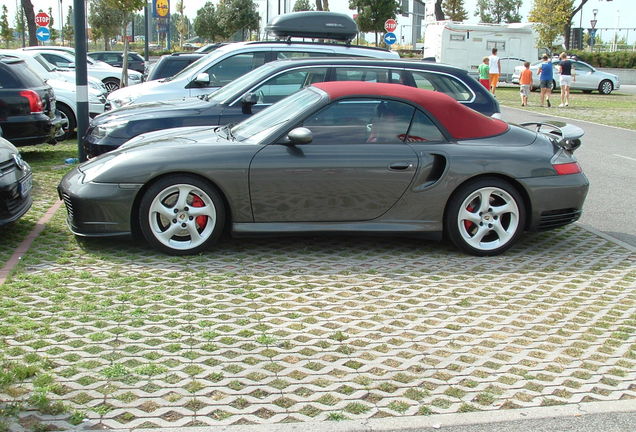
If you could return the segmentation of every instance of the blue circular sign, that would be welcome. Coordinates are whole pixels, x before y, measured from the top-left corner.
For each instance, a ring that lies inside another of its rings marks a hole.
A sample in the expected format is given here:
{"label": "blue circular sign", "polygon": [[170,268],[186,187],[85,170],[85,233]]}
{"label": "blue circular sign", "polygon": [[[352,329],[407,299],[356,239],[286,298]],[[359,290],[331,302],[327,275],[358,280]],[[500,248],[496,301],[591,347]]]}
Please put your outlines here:
{"label": "blue circular sign", "polygon": [[46,41],[50,39],[50,30],[46,27],[38,27],[36,31],[36,36],[38,40],[42,41]]}
{"label": "blue circular sign", "polygon": [[391,32],[384,34],[384,40],[387,45],[391,45],[395,43],[397,40],[397,38],[395,34]]}

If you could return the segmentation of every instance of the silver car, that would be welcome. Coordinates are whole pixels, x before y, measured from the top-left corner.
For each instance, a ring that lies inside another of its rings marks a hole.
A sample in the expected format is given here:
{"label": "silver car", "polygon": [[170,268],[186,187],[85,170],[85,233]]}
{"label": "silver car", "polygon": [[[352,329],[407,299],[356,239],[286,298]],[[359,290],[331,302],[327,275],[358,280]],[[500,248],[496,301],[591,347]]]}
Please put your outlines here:
{"label": "silver car", "polygon": [[[620,88],[620,82],[618,76],[608,73],[600,71],[588,64],[579,60],[571,60],[573,64],[575,79],[572,83],[571,89],[578,90],[588,93],[594,91],[598,91],[602,94],[610,94],[612,91]],[[530,66],[533,76],[533,80],[532,89],[539,88],[539,80],[538,69],[543,61],[537,61]],[[512,77],[512,82],[518,85],[520,75],[524,67],[522,66],[517,66]],[[559,88],[559,68],[554,67],[553,89]],[[553,59],[552,62],[555,67],[559,63],[559,59]]]}

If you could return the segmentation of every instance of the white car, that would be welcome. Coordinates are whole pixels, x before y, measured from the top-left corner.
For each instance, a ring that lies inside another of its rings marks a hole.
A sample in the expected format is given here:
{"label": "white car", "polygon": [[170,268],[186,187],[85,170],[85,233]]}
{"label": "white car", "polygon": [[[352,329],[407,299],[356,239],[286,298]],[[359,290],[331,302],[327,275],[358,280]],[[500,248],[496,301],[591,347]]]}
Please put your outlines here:
{"label": "white car", "polygon": [[[103,62],[94,60],[87,56],[87,69],[88,75],[101,81],[105,86],[109,93],[120,88],[120,81],[124,69],[111,66]],[[36,50],[28,50],[39,52],[47,61],[55,66],[59,69],[75,69],[75,60],[74,55],[58,50],[47,49],[47,47],[40,47]],[[142,74],[138,72],[129,70],[128,73],[129,85],[141,84],[143,78]]]}
{"label": "white car", "polygon": [[[56,107],[60,113],[61,117],[66,120],[66,124],[63,128],[64,133],[56,138],[60,141],[66,140],[71,137],[74,132],[77,125],[77,100],[75,78],[75,73],[58,71],[37,52],[27,52],[19,50],[0,50],[0,55],[7,57],[19,58],[24,60],[28,67],[41,77],[53,88],[56,98]],[[101,82],[91,78],[88,88],[89,116],[94,117],[105,111],[106,96],[106,92],[105,88]]]}

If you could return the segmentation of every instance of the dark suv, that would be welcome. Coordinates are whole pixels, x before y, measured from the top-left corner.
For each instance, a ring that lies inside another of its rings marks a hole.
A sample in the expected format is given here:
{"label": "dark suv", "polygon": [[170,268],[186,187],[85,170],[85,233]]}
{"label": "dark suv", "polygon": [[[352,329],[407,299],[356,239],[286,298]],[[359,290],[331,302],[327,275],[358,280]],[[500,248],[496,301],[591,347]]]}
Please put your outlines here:
{"label": "dark suv", "polygon": [[16,146],[31,145],[47,142],[55,143],[55,136],[62,126],[62,119],[56,115],[55,97],[52,88],[30,69],[22,59],[3,57],[0,60],[0,127],[5,138]]}
{"label": "dark suv", "polygon": [[[98,51],[94,52],[90,52],[87,54],[90,58],[104,62],[112,66],[121,68],[123,65],[123,52],[119,51]],[[139,72],[143,74],[145,71],[145,62],[142,56],[135,52],[128,52],[128,68]]]}
{"label": "dark suv", "polygon": [[359,81],[397,83],[409,86],[443,92],[469,107],[489,116],[500,116],[499,104],[490,93],[464,70],[452,66],[414,61],[353,58],[324,58],[300,58],[270,62],[246,74],[213,93],[203,97],[130,105],[99,115],[92,122],[83,141],[87,156],[92,157],[113,150],[128,140],[142,133],[175,127],[224,124],[241,121],[253,113],[261,110],[302,88],[318,82],[331,81]]}
{"label": "dark suv", "polygon": [[149,81],[158,79],[171,77],[183,69],[190,64],[198,60],[206,54],[203,53],[175,53],[162,56],[150,69],[146,80]]}

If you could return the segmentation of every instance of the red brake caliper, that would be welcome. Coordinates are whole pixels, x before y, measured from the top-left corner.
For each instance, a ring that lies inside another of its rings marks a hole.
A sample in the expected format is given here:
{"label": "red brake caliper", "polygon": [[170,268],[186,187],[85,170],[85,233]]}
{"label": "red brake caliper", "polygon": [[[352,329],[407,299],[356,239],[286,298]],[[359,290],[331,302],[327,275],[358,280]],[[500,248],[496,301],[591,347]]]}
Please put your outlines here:
{"label": "red brake caliper", "polygon": [[[468,220],[465,220],[463,221],[466,231],[469,231],[470,229],[474,224],[473,222]],[[474,210],[474,206],[471,204],[465,209],[469,212],[471,212]]]}
{"label": "red brake caliper", "polygon": [[[207,217],[205,216],[197,216],[195,220],[195,221],[197,225],[200,229],[206,228],[205,227],[207,223]],[[193,195],[192,206],[193,207],[204,207],[205,204],[203,200],[197,195]]]}

